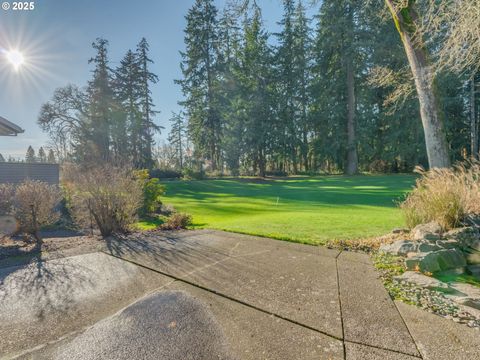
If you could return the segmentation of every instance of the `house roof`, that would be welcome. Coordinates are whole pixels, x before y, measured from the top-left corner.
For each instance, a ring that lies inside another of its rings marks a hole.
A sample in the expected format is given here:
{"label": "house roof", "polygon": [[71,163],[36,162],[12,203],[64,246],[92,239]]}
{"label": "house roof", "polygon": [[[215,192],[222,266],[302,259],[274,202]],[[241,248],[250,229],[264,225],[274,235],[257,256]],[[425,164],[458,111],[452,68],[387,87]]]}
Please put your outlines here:
{"label": "house roof", "polygon": [[0,116],[0,136],[15,136],[20,133],[23,133],[24,131],[23,129],[4,118]]}

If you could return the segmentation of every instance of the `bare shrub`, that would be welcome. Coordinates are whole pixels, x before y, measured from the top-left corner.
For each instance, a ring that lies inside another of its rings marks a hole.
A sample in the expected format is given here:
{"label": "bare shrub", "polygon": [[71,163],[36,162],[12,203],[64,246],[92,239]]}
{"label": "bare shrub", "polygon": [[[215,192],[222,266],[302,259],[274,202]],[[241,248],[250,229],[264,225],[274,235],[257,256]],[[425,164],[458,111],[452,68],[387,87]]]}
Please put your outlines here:
{"label": "bare shrub", "polygon": [[408,226],[413,227],[421,223],[426,223],[432,221],[436,221],[446,230],[459,226],[466,217],[470,215],[480,215],[480,163],[475,161],[470,161],[448,169],[433,169],[427,172],[419,167],[416,171],[423,176],[417,180],[415,189],[408,195],[406,199],[401,205]]}
{"label": "bare shrub", "polygon": [[167,220],[167,221],[159,227],[163,230],[176,230],[185,229],[191,224],[192,220],[192,219],[191,215],[183,213],[173,213]]}
{"label": "bare shrub", "polygon": [[130,168],[126,167],[121,168],[106,165],[88,169],[84,169],[70,172],[68,180],[64,185],[68,195],[68,206],[76,222],[83,227],[97,227],[105,238],[113,233],[123,233],[128,232],[137,220],[138,211],[142,207],[143,191],[143,183],[138,179]]}
{"label": "bare shrub", "polygon": [[55,223],[59,218],[59,214],[56,208],[62,198],[58,187],[44,182],[32,180],[26,180],[15,188],[12,205],[12,212],[18,223],[21,231],[31,234],[38,240],[40,240],[39,231],[41,227]]}
{"label": "bare shrub", "polygon": [[3,215],[10,214],[12,210],[14,193],[14,187],[10,184],[0,184],[0,215]]}
{"label": "bare shrub", "polygon": [[170,204],[162,204],[160,211],[160,213],[164,215],[169,216],[176,212],[176,210],[174,206]]}

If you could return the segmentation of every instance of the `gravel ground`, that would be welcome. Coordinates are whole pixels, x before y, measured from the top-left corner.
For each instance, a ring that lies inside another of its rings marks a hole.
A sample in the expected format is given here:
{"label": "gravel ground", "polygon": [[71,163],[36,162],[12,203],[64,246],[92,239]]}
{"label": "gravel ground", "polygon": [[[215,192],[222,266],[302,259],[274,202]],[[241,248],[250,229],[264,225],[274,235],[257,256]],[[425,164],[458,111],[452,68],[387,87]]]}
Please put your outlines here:
{"label": "gravel ground", "polygon": [[480,312],[473,309],[469,312],[467,307],[461,307],[442,293],[438,291],[423,288],[407,282],[394,279],[394,276],[402,274],[403,260],[377,253],[373,255],[373,260],[383,282],[392,299],[399,300],[409,304],[417,306],[427,311],[452,320],[458,323],[464,324],[470,327],[475,328],[480,330]]}

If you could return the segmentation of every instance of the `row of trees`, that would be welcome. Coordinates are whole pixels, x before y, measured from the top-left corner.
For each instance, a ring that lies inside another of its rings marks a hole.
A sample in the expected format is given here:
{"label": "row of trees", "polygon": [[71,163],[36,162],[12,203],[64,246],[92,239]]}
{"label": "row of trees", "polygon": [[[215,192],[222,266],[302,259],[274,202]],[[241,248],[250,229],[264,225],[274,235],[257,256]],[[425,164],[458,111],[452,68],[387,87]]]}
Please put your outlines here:
{"label": "row of trees", "polygon": [[[478,119],[479,111],[477,66],[480,58],[471,54],[468,44],[478,42],[474,29],[469,29],[464,19],[468,9],[458,9],[455,1],[438,3],[426,1],[382,1],[324,0],[316,17],[310,20],[301,1],[283,0],[284,14],[279,24],[282,30],[272,36],[264,28],[260,9],[255,2],[241,1],[239,6],[227,6],[220,15],[212,0],[197,0],[186,16],[185,43],[181,66],[183,77],[177,81],[184,93],[183,114],[174,114],[170,138],[180,165],[189,140],[193,145],[194,157],[209,162],[213,171],[228,169],[233,173],[253,172],[262,176],[269,170],[291,172],[327,170],[342,170],[350,174],[369,168],[386,171],[407,170],[419,163],[436,167],[449,166],[450,160],[478,154]],[[455,72],[446,60],[453,53],[461,57],[467,45],[470,62]]]}
{"label": "row of trees", "polygon": [[40,112],[38,123],[50,136],[59,158],[83,162],[106,162],[129,163],[142,168],[151,168],[153,164],[152,147],[154,143],[154,133],[161,129],[154,121],[156,113],[151,94],[151,85],[158,81],[157,76],[149,70],[152,61],[149,57],[149,45],[145,37],[139,42],[135,51],[129,50],[116,69],[111,69],[108,54],[108,40],[99,38],[92,45],[96,53],[89,63],[93,64],[92,77],[85,89],[70,85],[56,90],[51,100],[43,105]]}
{"label": "row of trees", "polygon": [[53,149],[49,149],[48,154],[48,156],[43,147],[38,148],[38,152],[36,155],[35,151],[32,146],[29,146],[26,153],[25,160],[26,163],[37,163],[35,162],[44,163],[56,163],[56,160],[55,155]]}
{"label": "row of trees", "polygon": [[[37,156],[32,146],[29,146],[26,153],[25,158],[25,163],[37,163],[35,162],[44,163],[56,163],[57,161],[53,149],[49,149],[48,154],[46,152],[43,147],[40,147]],[[17,162],[18,160],[12,157],[8,158],[8,162]],[[6,162],[7,160],[0,153],[0,162]]]}

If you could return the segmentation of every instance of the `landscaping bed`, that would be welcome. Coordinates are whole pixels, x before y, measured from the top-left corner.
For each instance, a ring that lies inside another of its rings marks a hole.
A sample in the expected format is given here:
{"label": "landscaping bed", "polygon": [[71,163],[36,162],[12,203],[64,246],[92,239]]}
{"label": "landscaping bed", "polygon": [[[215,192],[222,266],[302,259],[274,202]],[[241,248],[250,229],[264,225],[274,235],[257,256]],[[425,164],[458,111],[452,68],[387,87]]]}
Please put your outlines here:
{"label": "landscaping bed", "polygon": [[379,271],[386,287],[392,297],[421,307],[429,311],[476,328],[480,327],[480,233],[478,229],[470,226],[458,228],[445,232],[437,223],[432,223],[418,225],[409,233],[405,233],[404,238],[380,246],[379,251],[374,252],[373,259],[376,267]]}
{"label": "landscaping bed", "polygon": [[40,248],[36,244],[34,239],[28,236],[16,236],[0,238],[0,267],[10,266],[24,263],[29,261],[33,258],[40,257],[43,259],[71,256],[98,251],[102,248],[104,240],[98,236],[92,236],[66,230],[58,230],[54,231],[47,231],[42,233],[42,244]]}

